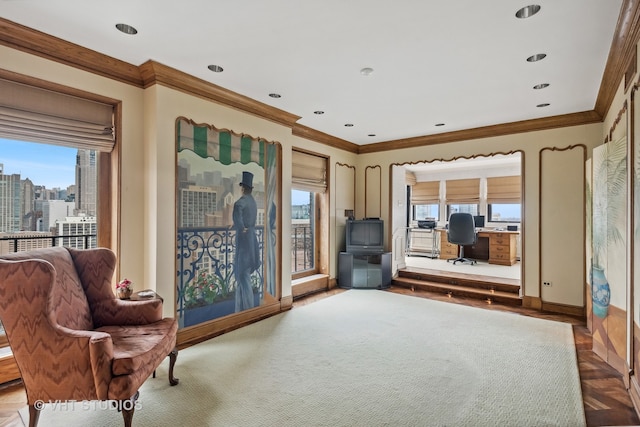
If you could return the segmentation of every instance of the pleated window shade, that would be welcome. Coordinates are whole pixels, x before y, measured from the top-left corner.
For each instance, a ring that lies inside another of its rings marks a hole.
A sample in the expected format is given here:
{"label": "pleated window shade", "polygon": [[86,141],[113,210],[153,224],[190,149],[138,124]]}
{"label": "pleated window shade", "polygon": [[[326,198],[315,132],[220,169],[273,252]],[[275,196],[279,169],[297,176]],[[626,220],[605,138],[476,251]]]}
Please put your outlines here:
{"label": "pleated window shade", "polygon": [[507,176],[505,177],[495,177],[487,178],[487,203],[491,204],[495,203],[516,204],[521,202],[521,176]]}
{"label": "pleated window shade", "polygon": [[301,190],[318,193],[324,193],[327,188],[327,159],[323,157],[299,151],[292,150],[292,187],[296,189]]}
{"label": "pleated window shade", "polygon": [[431,181],[429,182],[418,182],[411,186],[411,204],[417,205],[430,204],[438,204],[440,200],[439,190],[440,190],[440,181]]}
{"label": "pleated window shade", "polygon": [[466,203],[475,204],[479,203],[480,197],[480,178],[475,178],[473,179],[447,180],[446,183],[446,202],[449,204]]}
{"label": "pleated window shade", "polygon": [[7,80],[0,79],[0,137],[8,139],[36,142],[109,152],[113,150],[115,144],[114,129],[114,115],[113,106],[106,104]]}

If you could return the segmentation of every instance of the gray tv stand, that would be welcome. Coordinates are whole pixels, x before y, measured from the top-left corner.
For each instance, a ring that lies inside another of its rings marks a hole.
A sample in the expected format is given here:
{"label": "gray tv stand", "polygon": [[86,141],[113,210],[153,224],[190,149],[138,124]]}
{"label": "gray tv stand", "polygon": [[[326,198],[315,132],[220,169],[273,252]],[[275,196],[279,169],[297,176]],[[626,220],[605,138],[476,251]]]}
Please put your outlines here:
{"label": "gray tv stand", "polygon": [[340,252],[339,257],[339,268],[338,285],[342,288],[382,289],[390,287],[391,281],[391,252],[373,253],[360,253]]}

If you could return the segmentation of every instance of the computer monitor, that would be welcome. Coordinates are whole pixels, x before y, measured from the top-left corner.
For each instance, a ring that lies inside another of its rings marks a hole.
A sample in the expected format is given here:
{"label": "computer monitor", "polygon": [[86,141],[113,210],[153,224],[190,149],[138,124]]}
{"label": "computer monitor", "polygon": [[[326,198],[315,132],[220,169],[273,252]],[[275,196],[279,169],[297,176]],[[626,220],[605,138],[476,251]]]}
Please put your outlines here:
{"label": "computer monitor", "polygon": [[485,226],[485,216],[483,215],[478,215],[474,216],[474,223],[476,228],[484,228]]}

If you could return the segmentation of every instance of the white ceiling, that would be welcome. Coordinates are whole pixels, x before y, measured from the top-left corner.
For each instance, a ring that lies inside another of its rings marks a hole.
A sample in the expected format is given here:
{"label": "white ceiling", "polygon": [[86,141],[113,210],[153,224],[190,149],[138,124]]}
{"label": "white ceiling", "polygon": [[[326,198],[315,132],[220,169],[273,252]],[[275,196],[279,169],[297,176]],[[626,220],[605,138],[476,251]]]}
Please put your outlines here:
{"label": "white ceiling", "polygon": [[[153,60],[301,117],[300,124],[359,145],[593,110],[623,0],[535,0],[542,10],[526,20],[514,17],[517,10],[531,3],[527,0],[452,0],[181,0],[111,0],[0,0],[0,17],[136,65]],[[138,35],[126,35],[115,30],[117,22],[135,26]],[[538,53],[548,54],[544,60],[530,64],[525,58]],[[223,73],[213,73],[206,68],[213,63],[224,68]],[[369,77],[359,73],[364,66],[375,69]],[[534,84],[550,83],[547,89],[533,90]],[[270,93],[282,94],[280,99],[269,98]],[[535,107],[543,102],[551,105],[544,108]],[[322,115],[313,114],[317,110],[326,112]]]}

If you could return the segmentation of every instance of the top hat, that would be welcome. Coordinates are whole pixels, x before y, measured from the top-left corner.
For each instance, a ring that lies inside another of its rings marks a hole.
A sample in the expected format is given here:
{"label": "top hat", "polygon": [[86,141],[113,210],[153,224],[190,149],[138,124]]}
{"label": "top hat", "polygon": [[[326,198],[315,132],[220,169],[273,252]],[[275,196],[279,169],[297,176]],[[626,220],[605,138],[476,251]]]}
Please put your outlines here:
{"label": "top hat", "polygon": [[252,180],[253,182],[253,175],[251,172],[243,171],[242,180],[243,181],[239,183],[240,186],[244,186],[252,189],[253,187]]}

